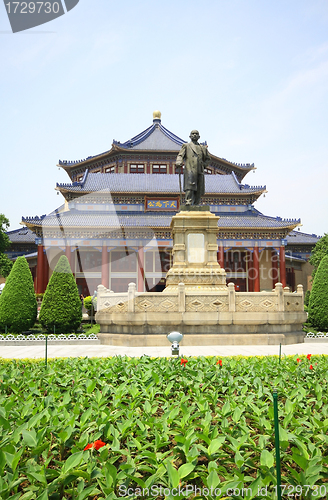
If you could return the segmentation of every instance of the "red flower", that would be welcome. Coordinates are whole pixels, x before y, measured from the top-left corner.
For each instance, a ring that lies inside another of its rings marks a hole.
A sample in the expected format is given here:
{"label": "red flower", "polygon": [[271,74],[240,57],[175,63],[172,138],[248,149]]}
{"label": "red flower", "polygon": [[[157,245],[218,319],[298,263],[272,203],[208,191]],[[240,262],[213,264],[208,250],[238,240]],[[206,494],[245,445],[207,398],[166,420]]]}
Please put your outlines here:
{"label": "red flower", "polygon": [[216,364],[219,364],[222,368],[222,361],[220,358],[219,362],[218,360]]}
{"label": "red flower", "polygon": [[310,370],[314,370],[313,369],[312,363],[309,368]]}
{"label": "red flower", "polygon": [[96,448],[94,449],[98,450],[102,447],[106,445],[106,443],[105,443],[100,440],[96,440],[95,442],[87,445],[84,449],[84,451],[89,449]]}
{"label": "red flower", "polygon": [[307,358],[310,362],[311,358],[311,354],[308,354],[307,357]]}
{"label": "red flower", "polygon": [[301,362],[301,359],[299,358],[297,358],[297,363]]}
{"label": "red flower", "polygon": [[181,358],[181,366],[185,366],[188,361],[187,359]]}

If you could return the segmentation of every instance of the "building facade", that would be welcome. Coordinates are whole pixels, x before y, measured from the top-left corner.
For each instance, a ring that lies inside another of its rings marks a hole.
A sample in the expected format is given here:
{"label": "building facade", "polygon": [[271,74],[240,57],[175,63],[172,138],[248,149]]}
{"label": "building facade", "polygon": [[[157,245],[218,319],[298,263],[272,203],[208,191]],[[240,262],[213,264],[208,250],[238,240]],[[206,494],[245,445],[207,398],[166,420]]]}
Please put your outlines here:
{"label": "building facade", "polygon": [[[34,271],[36,291],[42,293],[45,289],[52,271],[61,254],[67,254],[81,294],[90,295],[100,283],[116,292],[127,290],[128,283],[135,282],[139,291],[161,291],[165,286],[165,276],[172,263],[172,242],[170,228],[171,220],[185,200],[180,193],[181,180],[175,165],[177,154],[184,141],[163,126],[160,113],[155,111],[152,125],[131,139],[123,143],[114,140],[111,149],[101,154],[77,161],[59,161],[59,166],[68,173],[69,183],[57,184],[56,188],[63,198],[63,205],[47,216],[23,217],[22,223],[29,236],[34,235],[37,247],[31,254],[37,252],[37,260]],[[271,290],[278,281],[294,290],[299,282],[308,288],[311,269],[307,262],[311,249],[319,237],[295,231],[301,220],[267,216],[259,212],[254,205],[259,197],[266,192],[266,186],[252,186],[242,182],[246,175],[255,168],[253,164],[236,164],[209,153],[211,161],[205,172],[205,194],[201,204],[209,205],[211,212],[219,216],[217,241],[218,245],[218,263],[227,271],[227,282],[234,282],[237,291]],[[15,231],[8,235],[13,241]]]}

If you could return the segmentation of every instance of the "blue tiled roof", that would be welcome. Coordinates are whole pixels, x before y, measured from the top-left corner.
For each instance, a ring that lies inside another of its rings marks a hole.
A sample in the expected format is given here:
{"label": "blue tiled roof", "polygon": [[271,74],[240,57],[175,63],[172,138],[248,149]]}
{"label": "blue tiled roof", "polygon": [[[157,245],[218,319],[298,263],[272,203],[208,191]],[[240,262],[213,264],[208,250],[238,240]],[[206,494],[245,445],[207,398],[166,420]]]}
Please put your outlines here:
{"label": "blue tiled roof", "polygon": [[[129,150],[176,151],[179,151],[182,145],[187,142],[170,131],[161,124],[161,119],[155,118],[151,126],[127,141],[122,143],[119,141],[113,140],[113,147]],[[66,167],[67,166],[71,167],[90,160],[96,159],[109,153],[113,150],[111,149],[100,154],[88,157],[77,161],[59,160],[59,165]],[[222,160],[231,166],[235,165],[239,171],[245,171],[240,174],[243,176],[250,170],[254,168],[254,164],[243,164],[231,162],[223,158],[216,157],[211,155],[218,160]],[[205,141],[200,144],[207,144]]]}
{"label": "blue tiled roof", "polygon": [[[152,193],[155,195],[160,193],[175,194],[179,193],[179,174],[129,174],[87,173],[81,182],[75,182],[71,184],[57,184],[57,189],[73,192],[84,193],[98,191],[106,191],[114,193]],[[240,184],[237,179],[234,173],[230,175],[205,175],[205,190],[206,194],[215,194],[256,193],[266,191],[266,186],[252,186]]]}
{"label": "blue tiled roof", "polygon": [[26,227],[23,227],[18,229],[10,231],[6,233],[12,243],[34,243],[35,241],[35,235],[30,229]]}
{"label": "blue tiled roof", "polygon": [[264,229],[267,228],[285,228],[295,226],[301,222],[300,219],[283,219],[279,217],[273,217],[265,216],[258,212],[251,215],[245,215],[245,213],[233,215],[223,216],[225,215],[220,216],[218,223],[218,228],[260,228]]}
{"label": "blue tiled roof", "polygon": [[[122,227],[155,228],[169,228],[174,213],[166,214],[155,212],[140,214],[130,213],[129,215],[109,212],[85,212],[72,210],[68,212],[58,213],[57,216],[52,215],[47,217],[42,220],[33,218],[23,218],[23,222],[44,227],[80,227],[107,228],[108,230]],[[300,219],[285,219],[265,216],[259,212],[250,211],[248,215],[244,213],[231,215],[221,215],[218,222],[219,229],[226,229],[230,228],[235,229],[241,228],[252,229],[274,229],[294,227],[300,223]]]}
{"label": "blue tiled roof", "polygon": [[142,132],[131,139],[123,143],[114,140],[113,144],[125,149],[146,149],[159,150],[163,149],[170,150],[179,150],[183,144],[187,142],[177,136],[164,127],[159,119],[156,119],[152,125]]}
{"label": "blue tiled roof", "polygon": [[314,245],[320,240],[321,236],[317,236],[316,234],[309,234],[297,231],[292,231],[287,237],[287,243],[288,245],[292,245],[305,244]]}

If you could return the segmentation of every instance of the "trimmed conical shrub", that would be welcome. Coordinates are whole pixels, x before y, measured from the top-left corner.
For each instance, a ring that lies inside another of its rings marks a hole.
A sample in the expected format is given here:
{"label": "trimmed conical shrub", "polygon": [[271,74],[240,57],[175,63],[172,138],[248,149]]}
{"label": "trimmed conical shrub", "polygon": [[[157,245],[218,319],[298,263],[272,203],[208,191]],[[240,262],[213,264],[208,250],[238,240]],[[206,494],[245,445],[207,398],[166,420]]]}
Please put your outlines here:
{"label": "trimmed conical shrub", "polygon": [[310,296],[308,310],[308,321],[315,329],[323,331],[328,331],[328,254],[322,258],[314,278],[313,284]]}
{"label": "trimmed conical shrub", "polygon": [[55,328],[55,333],[71,333],[76,331],[80,326],[82,319],[82,308],[77,286],[71,270],[69,262],[66,256],[61,256],[53,272],[44,295],[39,316],[39,321],[43,327],[49,332],[53,333]]}
{"label": "trimmed conical shrub", "polygon": [[37,303],[34,290],[33,279],[27,262],[25,257],[18,257],[14,264],[10,273],[6,281],[6,284],[0,297],[0,328],[3,332],[6,327],[8,332],[19,333],[30,329],[35,323],[37,316]]}

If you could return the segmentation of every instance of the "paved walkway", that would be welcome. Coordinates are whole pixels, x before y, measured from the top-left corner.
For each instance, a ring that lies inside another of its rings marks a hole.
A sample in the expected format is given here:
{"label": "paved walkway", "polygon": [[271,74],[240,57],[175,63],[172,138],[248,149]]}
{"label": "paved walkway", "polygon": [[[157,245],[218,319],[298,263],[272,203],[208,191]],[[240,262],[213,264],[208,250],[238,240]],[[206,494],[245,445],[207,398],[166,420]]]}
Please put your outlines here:
{"label": "paved walkway", "polygon": [[[65,357],[110,357],[116,355],[134,357],[138,357],[145,355],[156,357],[163,357],[172,355],[169,343],[167,347],[124,347],[101,345],[52,345],[48,346],[48,358]],[[279,355],[279,345],[269,346],[265,345],[261,346],[253,346],[249,345],[241,346],[230,346],[202,346],[180,347],[180,354],[183,356],[208,356],[212,355],[221,357],[238,355],[249,356]],[[45,354],[45,345],[21,346],[0,346],[0,357],[10,359],[35,358],[44,358]],[[304,343],[306,344],[282,345],[282,355],[309,354],[324,354],[328,355],[328,343]]]}

